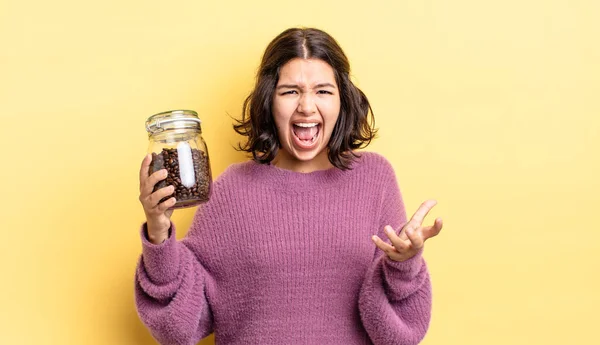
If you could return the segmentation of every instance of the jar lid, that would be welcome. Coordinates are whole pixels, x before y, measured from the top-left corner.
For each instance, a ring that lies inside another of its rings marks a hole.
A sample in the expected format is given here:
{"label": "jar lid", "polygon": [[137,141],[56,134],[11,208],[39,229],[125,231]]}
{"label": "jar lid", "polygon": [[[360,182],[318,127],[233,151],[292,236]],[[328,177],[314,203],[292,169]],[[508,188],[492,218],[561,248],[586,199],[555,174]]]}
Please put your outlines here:
{"label": "jar lid", "polygon": [[196,112],[191,110],[172,110],[163,112],[153,115],[146,120],[146,129],[150,135],[172,129],[192,129],[201,130],[201,122]]}

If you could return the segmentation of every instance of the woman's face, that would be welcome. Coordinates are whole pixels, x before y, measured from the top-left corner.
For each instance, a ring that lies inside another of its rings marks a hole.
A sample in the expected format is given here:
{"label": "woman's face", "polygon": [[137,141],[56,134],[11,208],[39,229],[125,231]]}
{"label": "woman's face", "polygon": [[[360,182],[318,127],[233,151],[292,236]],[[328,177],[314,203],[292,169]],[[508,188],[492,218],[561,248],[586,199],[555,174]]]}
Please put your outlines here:
{"label": "woman's face", "polygon": [[332,166],[327,157],[327,146],[340,112],[340,96],[332,67],[322,60],[295,58],[283,65],[281,69],[273,100],[273,114],[281,147],[274,161],[275,165],[285,169],[303,172],[308,172],[325,169]]}

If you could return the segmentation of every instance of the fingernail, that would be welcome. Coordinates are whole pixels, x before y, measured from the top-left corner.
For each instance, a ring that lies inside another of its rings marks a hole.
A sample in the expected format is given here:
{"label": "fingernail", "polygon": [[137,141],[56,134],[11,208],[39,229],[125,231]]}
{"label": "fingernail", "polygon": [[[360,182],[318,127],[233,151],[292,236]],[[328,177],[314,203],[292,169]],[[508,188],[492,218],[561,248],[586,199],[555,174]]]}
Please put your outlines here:
{"label": "fingernail", "polygon": [[374,236],[373,234],[372,239],[375,243],[378,239],[379,238],[375,235]]}
{"label": "fingernail", "polygon": [[390,234],[392,233],[392,231],[390,227],[388,226],[386,226],[385,229],[386,232]]}

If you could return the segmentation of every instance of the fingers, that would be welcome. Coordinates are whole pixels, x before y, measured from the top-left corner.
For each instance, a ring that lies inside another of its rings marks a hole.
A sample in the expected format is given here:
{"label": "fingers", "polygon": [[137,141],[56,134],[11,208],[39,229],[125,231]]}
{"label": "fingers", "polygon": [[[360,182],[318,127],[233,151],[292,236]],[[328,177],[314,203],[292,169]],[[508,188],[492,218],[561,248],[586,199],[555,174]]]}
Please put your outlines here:
{"label": "fingers", "polygon": [[437,200],[426,200],[421,205],[408,222],[404,226],[399,235],[389,225],[384,227],[384,231],[391,243],[391,245],[384,242],[377,236],[373,236],[373,240],[378,248],[385,252],[391,260],[402,261],[413,256],[423,247],[426,240],[439,234],[442,228],[443,223],[441,218],[437,218],[432,226],[422,227],[424,219],[432,208],[437,204]]}
{"label": "fingers", "polygon": [[141,164],[139,180],[140,180],[140,187],[142,182],[144,180],[145,180],[148,175],[149,169],[152,159],[152,158],[151,154],[147,154],[144,158]]}
{"label": "fingers", "polygon": [[414,229],[416,229],[421,226],[424,220],[424,219],[432,208],[437,204],[437,200],[428,200],[424,202],[423,202],[418,209],[411,218],[407,225],[411,225]]}
{"label": "fingers", "polygon": [[165,213],[165,212],[169,213],[167,215],[169,218],[172,213],[174,211],[172,210],[167,211],[170,207],[174,206],[176,202],[176,198],[175,197],[171,197],[158,205],[156,208],[158,213]]}
{"label": "fingers", "polygon": [[411,243],[413,248],[418,249],[422,248],[424,243],[424,239],[420,230],[414,230],[411,228],[407,228],[406,230],[406,234]]}
{"label": "fingers", "polygon": [[148,205],[144,205],[144,208],[147,218],[149,217],[153,218],[165,216],[169,219],[172,214],[173,210],[168,210],[175,205],[176,201],[175,197],[172,197],[162,202],[157,205],[154,205],[154,207],[150,207],[148,201]]}
{"label": "fingers", "polygon": [[162,199],[174,193],[174,186],[171,186],[173,185],[162,188],[158,189],[158,190],[150,195],[149,202],[149,207],[152,208],[156,207]]}
{"label": "fingers", "polygon": [[387,225],[389,226],[385,226],[384,230],[386,234],[394,248],[398,251],[405,251],[409,249],[410,247],[410,241],[404,240],[398,236],[391,226]]}
{"label": "fingers", "polygon": [[422,229],[423,239],[425,240],[435,236],[439,234],[443,226],[443,222],[442,218],[437,218],[432,226],[425,227]]}
{"label": "fingers", "polygon": [[173,210],[168,210],[175,205],[176,201],[174,197],[169,198],[161,203],[160,201],[174,193],[174,186],[167,186],[159,189],[154,192],[155,185],[167,177],[167,173],[166,169],[162,169],[155,172],[148,176],[152,162],[152,155],[148,154],[142,161],[140,169],[140,194],[139,199],[143,206],[147,219],[166,216],[168,219],[172,214]]}
{"label": "fingers", "polygon": [[153,173],[153,174],[146,178],[142,180],[140,193],[142,196],[146,196],[150,195],[153,191],[154,187],[159,181],[164,180],[167,176],[168,174],[166,169],[162,169]]}
{"label": "fingers", "polygon": [[406,234],[406,230],[407,226],[403,227],[401,231],[398,233],[398,237],[399,237],[404,240],[408,240],[408,238]]}
{"label": "fingers", "polygon": [[391,245],[383,241],[382,239],[375,235],[373,235],[372,238],[373,241],[378,248],[388,255],[389,255],[395,251],[394,247]]}
{"label": "fingers", "polygon": [[375,235],[371,237],[373,241],[379,249],[380,249],[391,259],[395,261],[403,261],[413,256],[418,250],[412,246],[412,242],[409,240],[402,240],[395,232],[390,226],[386,226],[384,230],[386,234],[392,243],[392,245],[388,244]]}

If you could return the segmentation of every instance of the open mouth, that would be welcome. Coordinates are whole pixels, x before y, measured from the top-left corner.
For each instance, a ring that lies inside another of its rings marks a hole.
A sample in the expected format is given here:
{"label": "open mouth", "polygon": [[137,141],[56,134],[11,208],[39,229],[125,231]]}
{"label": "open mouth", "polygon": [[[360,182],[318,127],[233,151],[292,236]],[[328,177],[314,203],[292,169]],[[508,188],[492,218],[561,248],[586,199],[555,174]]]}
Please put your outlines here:
{"label": "open mouth", "polygon": [[295,123],[292,127],[295,139],[300,146],[308,148],[312,146],[316,141],[320,133],[321,124],[317,123]]}

